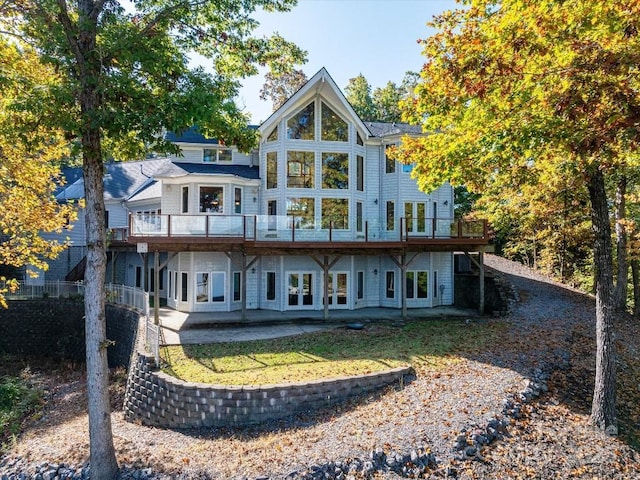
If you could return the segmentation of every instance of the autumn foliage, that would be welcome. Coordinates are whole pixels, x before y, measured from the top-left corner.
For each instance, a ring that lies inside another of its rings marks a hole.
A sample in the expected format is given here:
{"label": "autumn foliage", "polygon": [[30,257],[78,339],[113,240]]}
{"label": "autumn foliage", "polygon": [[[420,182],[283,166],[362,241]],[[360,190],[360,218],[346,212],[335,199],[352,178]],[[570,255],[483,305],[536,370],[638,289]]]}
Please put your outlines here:
{"label": "autumn foliage", "polygon": [[[0,264],[47,270],[47,260],[56,257],[65,247],[64,243],[43,238],[42,232],[61,232],[64,226],[75,218],[75,212],[72,205],[61,205],[55,200],[54,192],[63,182],[59,166],[63,158],[68,155],[67,143],[59,130],[47,128],[41,122],[41,114],[38,110],[38,94],[57,80],[52,70],[41,64],[32,49],[0,41]],[[4,299],[0,293],[0,304],[4,305]]]}

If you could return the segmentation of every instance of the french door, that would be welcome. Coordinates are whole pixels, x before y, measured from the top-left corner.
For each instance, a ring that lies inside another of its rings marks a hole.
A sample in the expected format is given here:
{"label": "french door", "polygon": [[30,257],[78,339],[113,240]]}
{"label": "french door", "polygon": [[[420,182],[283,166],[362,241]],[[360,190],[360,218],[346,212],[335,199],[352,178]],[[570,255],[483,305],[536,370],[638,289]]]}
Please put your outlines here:
{"label": "french door", "polygon": [[314,303],[314,274],[310,272],[290,272],[287,274],[288,288],[287,287],[288,295],[286,300],[287,304],[287,308],[294,310],[297,309],[312,308]]}
{"label": "french door", "polygon": [[348,282],[348,273],[344,272],[330,272],[328,275],[328,304],[330,308],[338,309],[343,308],[348,308],[349,304],[348,291],[349,293]]}

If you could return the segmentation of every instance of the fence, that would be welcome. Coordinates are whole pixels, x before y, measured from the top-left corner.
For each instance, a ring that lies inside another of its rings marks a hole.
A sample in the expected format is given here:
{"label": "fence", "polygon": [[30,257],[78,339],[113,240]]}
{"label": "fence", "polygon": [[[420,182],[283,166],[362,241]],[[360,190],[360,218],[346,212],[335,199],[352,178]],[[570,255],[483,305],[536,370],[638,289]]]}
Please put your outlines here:
{"label": "fence", "polygon": [[[147,348],[154,356],[157,363],[159,362],[160,326],[154,324],[150,315],[149,300],[149,294],[141,289],[124,285],[106,284],[105,289],[106,301],[135,309],[145,316],[145,343]],[[78,282],[55,281],[56,282],[45,282],[41,284],[27,284],[23,282],[18,283],[17,288],[6,282],[0,282],[0,291],[7,291],[3,294],[7,300],[24,300],[38,298],[71,298],[84,296],[84,282]]]}

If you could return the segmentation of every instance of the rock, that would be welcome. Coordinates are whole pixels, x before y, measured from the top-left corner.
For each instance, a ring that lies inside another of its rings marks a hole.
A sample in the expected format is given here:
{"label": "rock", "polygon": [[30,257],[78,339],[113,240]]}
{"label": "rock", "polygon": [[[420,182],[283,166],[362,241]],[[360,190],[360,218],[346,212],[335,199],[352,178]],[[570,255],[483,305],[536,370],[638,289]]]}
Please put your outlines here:
{"label": "rock", "polygon": [[365,461],[363,464],[363,474],[367,475],[371,475],[375,470],[375,466],[373,462],[371,461]]}
{"label": "rock", "polygon": [[48,469],[42,476],[42,479],[45,480],[54,480],[57,476],[57,470],[52,469]]}

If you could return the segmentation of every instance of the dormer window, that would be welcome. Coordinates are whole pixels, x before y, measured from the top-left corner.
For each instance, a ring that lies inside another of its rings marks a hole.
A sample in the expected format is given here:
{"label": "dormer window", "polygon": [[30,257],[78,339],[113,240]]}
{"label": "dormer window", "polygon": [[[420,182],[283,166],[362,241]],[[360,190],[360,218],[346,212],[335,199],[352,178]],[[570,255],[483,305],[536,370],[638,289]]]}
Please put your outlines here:
{"label": "dormer window", "polygon": [[308,140],[315,140],[315,119],[314,108],[315,110],[314,102],[310,103],[287,121],[287,138],[291,139]]}
{"label": "dormer window", "polygon": [[232,151],[229,149],[204,149],[203,154],[203,163],[230,163],[232,160]]}
{"label": "dormer window", "polygon": [[334,141],[347,142],[349,137],[348,132],[349,131],[348,124],[337,114],[322,101],[322,121],[321,136],[323,141]]}

